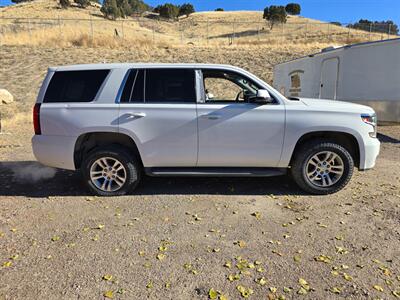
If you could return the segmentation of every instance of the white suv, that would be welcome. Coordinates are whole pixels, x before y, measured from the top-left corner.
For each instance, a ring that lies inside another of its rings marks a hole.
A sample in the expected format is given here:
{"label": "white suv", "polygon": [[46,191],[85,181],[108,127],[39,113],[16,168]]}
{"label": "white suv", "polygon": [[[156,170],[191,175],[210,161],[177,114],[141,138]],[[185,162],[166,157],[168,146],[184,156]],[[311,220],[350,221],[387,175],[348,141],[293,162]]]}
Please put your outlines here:
{"label": "white suv", "polygon": [[123,195],[134,189],[138,184],[143,173],[152,176],[272,176],[290,173],[297,184],[308,193],[327,194],[337,192],[348,183],[352,175],[354,166],[361,170],[373,168],[381,145],[376,137],[376,115],[370,107],[335,101],[303,99],[287,99],[259,78],[239,68],[222,65],[182,64],[98,64],[55,67],[50,68],[42,86],[34,110],[35,135],[32,141],[34,154],[41,163],[54,167],[71,170],[81,170],[86,184],[93,193],[104,196]]}

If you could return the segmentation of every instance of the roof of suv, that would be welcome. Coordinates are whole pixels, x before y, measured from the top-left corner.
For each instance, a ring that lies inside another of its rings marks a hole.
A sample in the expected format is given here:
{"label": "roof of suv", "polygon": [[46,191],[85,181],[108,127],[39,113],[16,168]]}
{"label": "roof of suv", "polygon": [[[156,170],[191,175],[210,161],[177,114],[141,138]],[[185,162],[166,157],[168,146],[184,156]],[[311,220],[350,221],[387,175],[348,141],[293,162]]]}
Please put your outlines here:
{"label": "roof of suv", "polygon": [[52,67],[48,69],[55,71],[77,71],[86,70],[109,69],[119,69],[142,68],[185,68],[202,69],[206,68],[215,69],[223,69],[241,71],[246,71],[240,68],[228,65],[216,64],[176,64],[170,63],[166,64],[162,63],[99,63],[97,64],[87,64],[73,65]]}

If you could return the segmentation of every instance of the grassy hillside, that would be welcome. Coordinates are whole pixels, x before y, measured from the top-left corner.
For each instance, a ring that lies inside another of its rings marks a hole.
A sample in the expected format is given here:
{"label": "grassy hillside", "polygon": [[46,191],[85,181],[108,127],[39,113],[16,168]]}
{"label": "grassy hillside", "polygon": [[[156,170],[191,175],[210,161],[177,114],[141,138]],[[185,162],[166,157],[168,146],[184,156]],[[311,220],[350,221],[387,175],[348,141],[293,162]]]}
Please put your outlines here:
{"label": "grassy hillside", "polygon": [[277,25],[271,30],[263,18],[261,12],[238,11],[234,12],[202,12],[193,14],[188,18],[181,18],[180,22],[161,21],[144,17],[120,19],[116,21],[105,20],[100,12],[99,4],[85,9],[74,7],[67,9],[60,9],[57,0],[36,0],[32,2],[23,3],[0,9],[0,32],[2,44],[11,45],[58,46],[76,46],[107,47],[112,48],[124,46],[133,47],[173,46],[183,45],[212,46],[230,45],[267,46],[282,45],[286,43],[307,44],[313,43],[332,44],[341,44],[386,38],[387,36],[374,33],[370,34],[364,31],[352,30],[310,19],[290,16],[287,23],[283,25]]}

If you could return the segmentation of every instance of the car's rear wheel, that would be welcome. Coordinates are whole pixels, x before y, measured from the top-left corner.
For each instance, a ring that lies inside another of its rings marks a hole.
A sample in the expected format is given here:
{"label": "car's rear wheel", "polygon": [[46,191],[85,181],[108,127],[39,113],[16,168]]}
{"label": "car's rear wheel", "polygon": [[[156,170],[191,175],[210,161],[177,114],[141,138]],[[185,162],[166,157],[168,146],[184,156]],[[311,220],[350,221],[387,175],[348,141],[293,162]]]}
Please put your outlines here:
{"label": "car's rear wheel", "polygon": [[90,152],[85,158],[82,165],[82,169],[84,180],[90,191],[95,194],[101,196],[117,196],[124,195],[136,188],[141,178],[141,169],[140,164],[134,155],[130,154],[126,149],[115,146],[111,146],[104,148],[97,148]]}
{"label": "car's rear wheel", "polygon": [[291,168],[291,173],[294,180],[304,191],[314,194],[329,194],[337,192],[345,187],[352,177],[354,166],[354,161],[348,150],[342,146],[336,143],[319,140],[300,147],[299,151],[295,155]]}

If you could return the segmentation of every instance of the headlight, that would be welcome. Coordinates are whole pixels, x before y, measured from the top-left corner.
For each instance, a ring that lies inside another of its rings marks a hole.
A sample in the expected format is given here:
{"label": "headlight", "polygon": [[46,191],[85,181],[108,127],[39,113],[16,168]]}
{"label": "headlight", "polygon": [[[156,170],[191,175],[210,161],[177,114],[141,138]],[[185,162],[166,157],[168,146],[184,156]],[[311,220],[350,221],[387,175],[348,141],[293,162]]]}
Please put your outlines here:
{"label": "headlight", "polygon": [[374,138],[378,137],[377,136],[377,118],[376,114],[362,114],[361,117],[362,121],[367,124],[371,125],[373,128],[373,132],[370,132],[369,135]]}

